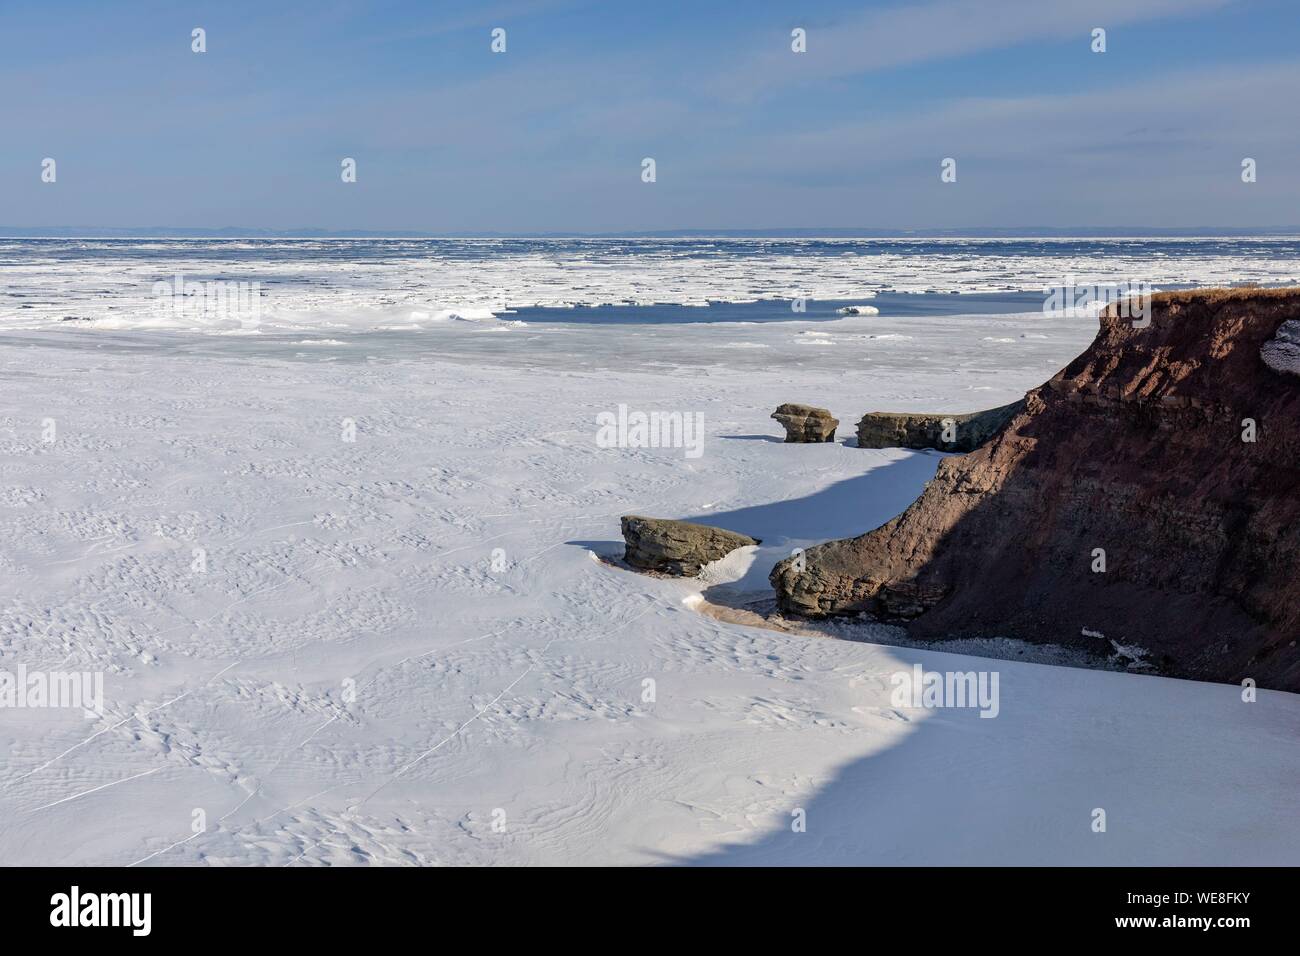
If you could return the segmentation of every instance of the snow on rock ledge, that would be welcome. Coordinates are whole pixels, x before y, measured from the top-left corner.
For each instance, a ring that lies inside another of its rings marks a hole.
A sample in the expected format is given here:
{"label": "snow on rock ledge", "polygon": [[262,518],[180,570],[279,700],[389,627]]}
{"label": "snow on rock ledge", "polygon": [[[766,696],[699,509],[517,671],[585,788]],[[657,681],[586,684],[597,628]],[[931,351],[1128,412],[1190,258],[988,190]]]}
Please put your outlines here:
{"label": "snow on rock ledge", "polygon": [[1279,373],[1300,376],[1300,321],[1288,320],[1280,326],[1274,338],[1260,348],[1260,356],[1268,367]]}

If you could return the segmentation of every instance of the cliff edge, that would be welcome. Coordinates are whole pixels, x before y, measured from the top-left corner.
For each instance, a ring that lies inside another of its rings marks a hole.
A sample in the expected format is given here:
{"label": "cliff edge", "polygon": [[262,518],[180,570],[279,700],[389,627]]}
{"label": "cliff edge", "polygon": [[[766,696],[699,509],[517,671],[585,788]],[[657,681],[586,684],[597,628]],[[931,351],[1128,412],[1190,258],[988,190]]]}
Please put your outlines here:
{"label": "cliff edge", "polygon": [[816,546],[777,565],[770,576],[782,612],[814,616],[861,612],[906,622],[913,637],[1001,635],[1125,655],[1170,676],[1237,682],[1249,676],[1260,685],[1300,692],[1300,377],[1275,358],[1300,319],[1300,288],[1169,292],[1153,296],[1148,326],[1107,309],[1093,344],[1051,380],[1028,393],[1023,406],[982,448],[943,460],[925,491],[905,512],[869,534]]}

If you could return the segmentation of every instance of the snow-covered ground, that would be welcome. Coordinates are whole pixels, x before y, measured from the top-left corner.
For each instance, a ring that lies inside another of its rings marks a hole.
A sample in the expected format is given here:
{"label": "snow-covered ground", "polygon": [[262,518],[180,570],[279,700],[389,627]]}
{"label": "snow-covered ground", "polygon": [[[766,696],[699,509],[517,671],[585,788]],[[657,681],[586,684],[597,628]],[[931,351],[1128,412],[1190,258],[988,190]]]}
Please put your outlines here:
{"label": "snow-covered ground", "polygon": [[[1089,341],[1096,324],[1006,316],[896,319],[886,315],[825,322],[618,328],[447,326],[419,333],[300,335],[286,342],[66,328],[0,336],[0,669],[104,671],[104,715],[89,718],[76,709],[0,709],[0,864],[747,863],[1300,863],[1300,699],[1268,690],[1244,704],[1239,688],[790,634],[724,622],[692,609],[702,583],[640,576],[597,559],[620,553],[618,516],[631,512],[723,524],[764,539],[756,554],[734,555],[712,580],[756,582],[792,548],[869,529],[906,507],[934,471],[935,455],[844,445],[864,410],[973,410],[1008,402],[1050,375]],[[897,706],[890,679],[919,662],[934,671],[998,671],[999,715]],[[618,408],[703,415],[703,449],[600,447],[595,416]],[[769,412],[785,400],[828,406],[843,421],[836,445],[784,445]]]}

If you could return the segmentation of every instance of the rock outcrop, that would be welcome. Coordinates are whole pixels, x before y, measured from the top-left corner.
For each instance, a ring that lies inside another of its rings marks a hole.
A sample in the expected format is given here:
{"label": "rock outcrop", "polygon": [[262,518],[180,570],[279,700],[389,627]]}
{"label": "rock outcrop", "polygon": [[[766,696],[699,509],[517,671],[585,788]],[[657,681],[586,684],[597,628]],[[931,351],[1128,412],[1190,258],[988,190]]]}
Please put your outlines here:
{"label": "rock outcrop", "polygon": [[786,431],[785,443],[825,443],[832,442],[839,423],[827,409],[801,404],[787,403],[779,406],[770,417],[782,424]]}
{"label": "rock outcrop", "polygon": [[1293,320],[1282,323],[1273,339],[1261,346],[1260,354],[1266,365],[1278,373],[1300,377],[1300,321]]}
{"label": "rock outcrop", "polygon": [[721,558],[738,548],[760,544],[758,540],[738,533],[710,526],[675,520],[630,515],[621,517],[621,527],[626,546],[624,558],[627,563],[637,569],[677,576],[692,576],[698,573],[703,565]]}
{"label": "rock outcrop", "polygon": [[898,447],[916,449],[930,448],[953,452],[969,452],[983,444],[1025,406],[1023,400],[1000,407],[968,414],[941,414],[869,412],[857,424],[858,448]]}
{"label": "rock outcrop", "polygon": [[1251,677],[1261,686],[1300,691],[1300,383],[1268,360],[1268,345],[1300,318],[1300,289],[1195,290],[1153,296],[1150,325],[1140,329],[1108,308],[1094,343],[1055,377],[1027,395],[1023,407],[984,445],[968,454],[944,459],[921,497],[902,514],[866,535],[816,546],[775,566],[771,576],[781,610],[815,616],[865,611],[905,622],[914,638],[1002,635],[1126,655],[1168,675],[1236,682]]}

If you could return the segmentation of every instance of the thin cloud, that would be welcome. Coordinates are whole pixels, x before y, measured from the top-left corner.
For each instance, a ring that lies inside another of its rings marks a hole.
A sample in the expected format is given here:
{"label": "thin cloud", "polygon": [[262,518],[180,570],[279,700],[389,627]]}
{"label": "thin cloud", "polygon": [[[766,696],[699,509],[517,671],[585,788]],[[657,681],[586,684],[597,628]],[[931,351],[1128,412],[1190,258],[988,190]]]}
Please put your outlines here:
{"label": "thin cloud", "polygon": [[1074,35],[1086,43],[1094,27],[1109,29],[1136,22],[1197,15],[1228,6],[1237,0],[999,0],[939,0],[929,3],[870,10],[826,27],[809,31],[807,54],[791,56],[788,37],[768,41],[739,65],[719,72],[711,86],[720,95],[745,98],[788,85],[871,73],[919,63],[944,60],[1044,40],[1060,40]]}

